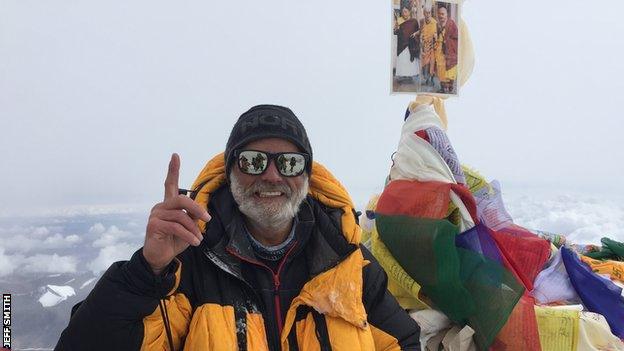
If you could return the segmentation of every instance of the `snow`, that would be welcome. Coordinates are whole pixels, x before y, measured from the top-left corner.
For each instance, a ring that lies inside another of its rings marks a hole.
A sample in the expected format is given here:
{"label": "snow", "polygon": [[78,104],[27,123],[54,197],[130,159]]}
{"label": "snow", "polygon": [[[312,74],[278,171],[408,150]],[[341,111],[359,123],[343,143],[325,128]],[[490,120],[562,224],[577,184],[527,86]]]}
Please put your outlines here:
{"label": "snow", "polygon": [[47,285],[43,288],[46,290],[44,294],[38,300],[43,307],[50,307],[58,305],[61,302],[67,299],[68,297],[76,295],[74,289],[70,286]]}
{"label": "snow", "polygon": [[612,197],[571,193],[547,194],[533,194],[529,195],[516,191],[506,198],[506,205],[515,223],[530,229],[541,230],[565,235],[568,242],[582,244],[593,244],[600,245],[601,237],[608,237],[618,241],[624,241],[624,206],[622,201],[614,195]]}
{"label": "snow", "polygon": [[79,289],[83,289],[84,288],[93,282],[98,278],[95,277],[90,279],[89,279],[82,284]]}

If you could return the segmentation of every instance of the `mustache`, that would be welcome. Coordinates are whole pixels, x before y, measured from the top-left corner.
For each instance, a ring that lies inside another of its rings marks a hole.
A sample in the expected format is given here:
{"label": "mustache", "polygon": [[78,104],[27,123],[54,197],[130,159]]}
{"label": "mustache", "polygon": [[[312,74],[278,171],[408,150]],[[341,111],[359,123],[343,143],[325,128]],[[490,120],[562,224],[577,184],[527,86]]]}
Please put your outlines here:
{"label": "mustache", "polygon": [[245,190],[245,195],[249,196],[253,196],[257,192],[280,192],[287,196],[287,197],[291,197],[293,191],[285,184],[276,184],[264,181],[259,181],[252,184],[249,188]]}

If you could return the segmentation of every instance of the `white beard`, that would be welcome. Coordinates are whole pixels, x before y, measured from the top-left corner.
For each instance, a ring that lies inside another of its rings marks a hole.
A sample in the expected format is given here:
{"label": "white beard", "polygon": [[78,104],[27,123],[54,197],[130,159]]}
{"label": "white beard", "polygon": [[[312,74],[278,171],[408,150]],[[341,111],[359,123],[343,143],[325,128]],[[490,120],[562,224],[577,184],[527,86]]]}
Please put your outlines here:
{"label": "white beard", "polygon": [[[282,230],[291,224],[292,220],[297,214],[300,206],[307,195],[309,187],[309,182],[308,175],[304,173],[304,182],[302,187],[298,190],[293,191],[285,184],[274,184],[258,180],[247,189],[243,187],[236,175],[232,172],[230,176],[230,186],[231,192],[241,212],[253,223],[265,229],[276,231]],[[270,192],[272,191],[278,191],[284,194],[285,199],[270,204],[266,204],[258,201],[255,195],[256,192]]]}

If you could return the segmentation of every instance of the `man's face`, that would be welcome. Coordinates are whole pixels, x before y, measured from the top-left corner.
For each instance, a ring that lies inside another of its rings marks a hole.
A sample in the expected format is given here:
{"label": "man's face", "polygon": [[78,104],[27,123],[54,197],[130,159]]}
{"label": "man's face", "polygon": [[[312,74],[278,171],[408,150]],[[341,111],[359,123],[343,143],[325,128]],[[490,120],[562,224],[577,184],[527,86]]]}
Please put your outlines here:
{"label": "man's face", "polygon": [[[292,220],[298,211],[299,206],[307,194],[308,190],[308,178],[307,173],[294,177],[286,177],[280,174],[273,160],[269,163],[265,172],[259,175],[251,175],[243,173],[240,169],[236,159],[230,175],[231,191],[242,213],[254,221],[267,227],[284,225]],[[240,150],[254,150],[272,153],[283,152],[299,152],[298,148],[292,143],[286,140],[277,138],[268,138],[250,142]]]}
{"label": "man's face", "polygon": [[426,11],[424,11],[424,16],[427,23],[429,23],[431,18],[431,11],[424,10]]}
{"label": "man's face", "polygon": [[446,24],[447,20],[447,12],[446,8],[442,7],[441,6],[438,10],[438,19],[442,26],[443,26]]}

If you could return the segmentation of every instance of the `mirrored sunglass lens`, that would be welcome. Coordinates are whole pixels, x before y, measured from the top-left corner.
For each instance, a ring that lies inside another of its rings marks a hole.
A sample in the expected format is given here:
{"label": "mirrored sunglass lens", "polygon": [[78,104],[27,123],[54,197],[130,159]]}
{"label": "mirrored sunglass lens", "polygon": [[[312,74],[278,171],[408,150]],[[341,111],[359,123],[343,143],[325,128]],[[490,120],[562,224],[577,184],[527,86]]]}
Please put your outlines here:
{"label": "mirrored sunglass lens", "polygon": [[283,174],[285,171],[286,173],[287,165],[287,161],[283,154],[281,155],[279,155],[276,159],[276,166],[279,171]]}
{"label": "mirrored sunglass lens", "polygon": [[266,154],[260,152],[252,151],[242,151],[239,156],[239,165],[242,172],[249,174],[259,174],[263,172],[266,168],[268,162]]}
{"label": "mirrored sunglass lens", "polygon": [[283,154],[278,158],[283,158],[284,162],[282,163],[278,162],[278,164],[282,164],[285,166],[282,168],[278,168],[282,174],[287,176],[298,175],[302,173],[305,168],[306,164],[304,156],[297,154]]}

